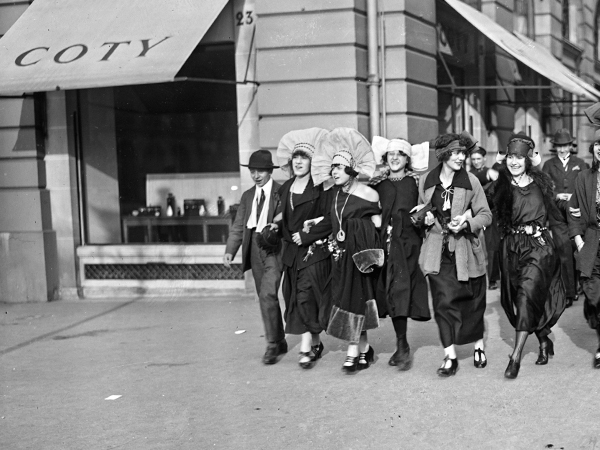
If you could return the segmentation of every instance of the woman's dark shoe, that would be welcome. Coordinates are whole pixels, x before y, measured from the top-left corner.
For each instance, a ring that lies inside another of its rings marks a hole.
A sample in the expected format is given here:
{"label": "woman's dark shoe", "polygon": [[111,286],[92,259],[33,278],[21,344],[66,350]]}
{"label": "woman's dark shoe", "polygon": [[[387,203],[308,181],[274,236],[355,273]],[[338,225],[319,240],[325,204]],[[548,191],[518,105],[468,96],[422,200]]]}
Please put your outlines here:
{"label": "woman's dark shoe", "polygon": [[553,342],[549,339],[540,344],[538,357],[535,363],[537,365],[545,365],[548,363],[549,357],[554,355],[554,349]]}
{"label": "woman's dark shoe", "polygon": [[595,355],[593,364],[593,368],[598,369],[600,369],[600,348],[598,348]]}
{"label": "woman's dark shoe", "polygon": [[[474,352],[474,367],[477,368],[485,368],[487,365],[487,359],[485,353],[485,351],[481,349],[475,349]],[[478,358],[476,356],[477,354]]]}
{"label": "woman's dark shoe", "polygon": [[320,359],[324,350],[324,346],[322,342],[321,341],[318,345],[314,345],[310,348],[313,354],[313,361]]}
{"label": "woman's dark shoe", "polygon": [[313,367],[315,362],[321,357],[324,347],[322,343],[318,343],[320,344],[311,346],[311,350],[308,352],[299,352],[300,361],[299,362],[300,367],[305,369],[309,369]]}
{"label": "woman's dark shoe", "polygon": [[518,362],[512,359],[512,357],[508,357],[510,358],[509,363],[506,369],[504,374],[505,378],[512,379],[518,378],[517,377],[519,372],[520,366],[520,362]]}
{"label": "woman's dark shoe", "polygon": [[361,370],[369,368],[371,363],[374,361],[374,351],[373,347],[369,345],[369,349],[364,353],[360,353],[359,356],[358,366],[358,370]]}
{"label": "woman's dark shoe", "polygon": [[354,357],[352,356],[346,356],[345,362],[344,363],[341,369],[347,373],[352,373],[356,371],[358,367],[359,356]]}
{"label": "woman's dark shoe", "polygon": [[397,348],[395,352],[391,357],[388,364],[392,366],[396,366],[399,370],[404,371],[409,370],[412,366],[412,359],[410,355],[410,348],[408,342],[404,339],[397,339]]}
{"label": "woman's dark shoe", "polygon": [[[455,375],[457,370],[458,370],[458,360],[455,358],[453,359],[446,356],[443,363],[442,367],[438,368],[437,370],[437,374],[442,377],[446,377],[453,376]],[[447,367],[447,362],[450,361],[451,363],[449,367]]]}

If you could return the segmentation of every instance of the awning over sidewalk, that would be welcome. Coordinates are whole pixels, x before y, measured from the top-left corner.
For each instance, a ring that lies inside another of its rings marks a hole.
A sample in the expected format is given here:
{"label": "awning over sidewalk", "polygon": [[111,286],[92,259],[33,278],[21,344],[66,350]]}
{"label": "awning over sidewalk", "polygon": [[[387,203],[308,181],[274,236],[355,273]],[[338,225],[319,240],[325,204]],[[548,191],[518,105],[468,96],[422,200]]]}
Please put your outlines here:
{"label": "awning over sidewalk", "polygon": [[547,78],[572,94],[596,101],[600,98],[600,92],[573,73],[551,54],[544,46],[529,39],[522,35],[517,35],[507,30],[477,10],[458,0],[445,0],[449,5],[487,37],[508,53],[541,75]]}
{"label": "awning over sidewalk", "polygon": [[35,0],[0,40],[0,94],[17,94],[29,92],[166,82],[173,81],[177,73],[225,6],[228,0]]}

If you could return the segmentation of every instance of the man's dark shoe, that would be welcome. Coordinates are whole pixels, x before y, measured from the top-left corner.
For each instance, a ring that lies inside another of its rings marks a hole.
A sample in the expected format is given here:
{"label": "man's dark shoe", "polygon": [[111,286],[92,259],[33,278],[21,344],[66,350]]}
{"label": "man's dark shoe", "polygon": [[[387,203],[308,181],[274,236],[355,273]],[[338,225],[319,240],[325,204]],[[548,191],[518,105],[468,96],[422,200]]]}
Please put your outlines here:
{"label": "man's dark shoe", "polygon": [[489,285],[488,289],[490,290],[494,290],[498,289],[497,282],[495,281],[491,281],[489,284]]}
{"label": "man's dark shoe", "polygon": [[287,343],[284,339],[278,343],[270,345],[268,346],[265,354],[263,357],[263,363],[269,365],[277,363],[277,357],[282,354],[287,353],[288,350]]}
{"label": "man's dark shoe", "polygon": [[573,298],[569,297],[566,300],[566,308],[568,308],[572,306],[573,304]]}

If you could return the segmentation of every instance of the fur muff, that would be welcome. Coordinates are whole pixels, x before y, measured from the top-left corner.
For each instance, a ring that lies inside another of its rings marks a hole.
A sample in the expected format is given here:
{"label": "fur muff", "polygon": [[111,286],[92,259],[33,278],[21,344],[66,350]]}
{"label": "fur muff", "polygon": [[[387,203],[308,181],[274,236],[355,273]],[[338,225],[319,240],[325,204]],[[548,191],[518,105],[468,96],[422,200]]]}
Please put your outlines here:
{"label": "fur muff", "polygon": [[[494,214],[498,221],[498,226],[503,237],[509,232],[513,224],[513,191],[511,187],[512,176],[504,163],[499,173],[499,177],[490,190],[490,197]],[[547,212],[549,217],[557,212],[557,207],[554,201],[554,187],[551,178],[546,174],[532,167],[528,174],[542,191]]]}
{"label": "fur muff", "polygon": [[352,255],[354,262],[359,271],[363,273],[370,273],[374,271],[374,267],[382,267],[384,262],[384,251],[381,249],[366,249]]}

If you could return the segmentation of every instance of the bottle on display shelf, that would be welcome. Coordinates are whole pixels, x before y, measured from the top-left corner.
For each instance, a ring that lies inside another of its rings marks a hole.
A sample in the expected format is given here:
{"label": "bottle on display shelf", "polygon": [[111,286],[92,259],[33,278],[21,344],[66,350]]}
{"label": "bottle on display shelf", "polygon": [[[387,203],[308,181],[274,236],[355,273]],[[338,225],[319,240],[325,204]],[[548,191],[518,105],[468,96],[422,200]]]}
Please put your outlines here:
{"label": "bottle on display shelf", "polygon": [[169,217],[174,216],[176,204],[175,206],[175,198],[172,193],[168,193],[167,199],[167,203],[166,214]]}
{"label": "bottle on display shelf", "polygon": [[222,196],[219,196],[217,202],[217,207],[218,215],[224,215],[225,211],[225,204],[224,200]]}

